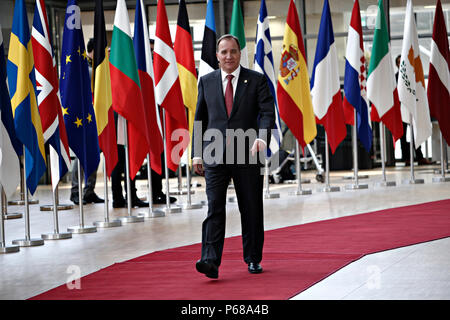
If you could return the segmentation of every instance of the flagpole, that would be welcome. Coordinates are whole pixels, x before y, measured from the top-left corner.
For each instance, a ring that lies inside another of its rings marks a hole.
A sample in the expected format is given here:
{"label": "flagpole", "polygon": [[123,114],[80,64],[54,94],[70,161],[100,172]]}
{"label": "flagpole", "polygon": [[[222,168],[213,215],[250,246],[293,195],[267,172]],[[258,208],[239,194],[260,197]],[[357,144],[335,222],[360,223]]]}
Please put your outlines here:
{"label": "flagpole", "polygon": [[78,185],[79,207],[79,219],[80,223],[79,226],[70,227],[68,228],[68,232],[80,234],[87,233],[93,233],[97,232],[97,228],[94,226],[85,226],[84,223],[84,212],[83,203],[82,186],[83,182],[81,174],[81,165],[80,161],[77,157],[74,161],[78,161],[78,167],[77,165],[78,170],[77,175],[78,173]]}
{"label": "flagpole", "polygon": [[119,218],[122,223],[131,223],[142,222],[144,221],[144,217],[140,215],[138,216],[132,216],[131,213],[132,204],[131,185],[130,172],[129,174],[130,169],[129,160],[129,148],[128,133],[127,128],[128,126],[126,118],[123,122],[124,124],[124,137],[125,143],[124,147],[125,151],[125,175],[127,192],[127,208],[128,216]]}
{"label": "flagpole", "polygon": [[295,153],[296,161],[296,170],[297,186],[297,190],[288,194],[293,195],[308,195],[312,194],[312,190],[308,189],[302,189],[301,184],[301,173],[300,154],[299,142],[296,138],[296,149]]}
{"label": "flagpole", "polygon": [[424,183],[424,179],[416,179],[414,173],[414,131],[412,114],[410,113],[409,112],[410,130],[410,179],[406,179],[402,182],[405,184],[422,184]]}
{"label": "flagpole", "polygon": [[381,155],[382,175],[382,180],[375,185],[388,187],[392,186],[396,186],[396,182],[394,181],[387,181],[386,177],[385,162],[385,138],[384,125],[380,120],[379,124],[380,138],[380,151]]}
{"label": "flagpole", "polygon": [[104,221],[97,221],[93,223],[93,225],[99,228],[104,228],[117,227],[122,226],[122,224],[120,220],[112,220],[112,222],[109,218],[109,209],[108,188],[108,177],[106,167],[106,163],[105,154],[103,153],[103,165],[104,187]]}
{"label": "flagpole", "polygon": [[[21,181],[20,186],[20,200],[16,200],[8,201],[8,205],[25,205],[25,194],[26,188],[24,181],[24,175],[23,170],[20,170],[20,177]],[[28,204],[37,204],[39,203],[39,199],[28,199]],[[22,169],[24,165],[24,157],[23,155],[19,157],[20,165]]]}
{"label": "flagpole", "polygon": [[448,182],[450,181],[450,177],[445,177],[445,165],[444,154],[445,142],[443,138],[442,132],[440,132],[440,143],[441,163],[441,176],[439,177],[434,177],[433,176],[432,181],[436,183],[441,182]]}
{"label": "flagpole", "polygon": [[[54,232],[52,233],[45,234],[41,234],[41,237],[46,240],[52,240],[67,239],[72,238],[72,234],[69,232],[60,232],[59,229],[58,210],[58,206],[57,202],[58,196],[57,191],[58,185],[56,185],[56,186],[52,193],[53,203],[54,204],[49,206],[51,206],[53,210],[53,214]],[[51,168],[51,164],[48,168],[51,179],[52,179]],[[50,162],[52,161],[52,157],[50,157]],[[53,182],[52,185],[53,187]]]}
{"label": "flagpole", "polygon": [[[6,198],[6,197],[1,196],[3,197],[0,197],[1,206],[0,229],[0,254],[17,252],[20,251],[20,247],[16,245],[8,246],[6,244],[5,238],[4,217],[4,202]],[[3,195],[4,194],[4,190],[2,186],[0,184],[0,189],[1,189],[0,193]]]}
{"label": "flagpole", "polygon": [[168,165],[167,146],[166,135],[167,137],[166,126],[166,111],[163,107],[162,109],[163,115],[163,144],[164,148],[165,172],[166,195],[166,208],[162,209],[165,213],[180,213],[181,211],[181,207],[175,206],[171,206],[170,201],[169,179]]}
{"label": "flagpole", "polygon": [[[43,245],[45,241],[41,238],[31,238],[30,235],[30,225],[29,204],[27,184],[26,180],[24,177],[23,182],[24,187],[25,207],[25,237],[26,238],[22,239],[13,240],[12,243],[18,245],[22,247],[36,246]],[[21,170],[23,170],[23,176],[25,177],[26,167],[26,161],[24,161]],[[25,146],[23,146],[23,153],[25,156]]]}
{"label": "flagpole", "polygon": [[280,198],[280,194],[278,193],[271,193],[269,189],[270,184],[269,177],[269,160],[265,159],[265,191],[264,198],[267,199],[271,199]]}
{"label": "flagpole", "polygon": [[359,184],[358,155],[357,134],[357,112],[355,108],[354,113],[354,124],[352,127],[352,138],[353,160],[354,182],[353,184],[349,184],[344,187],[348,190],[351,190],[368,189],[368,185],[366,184]]}
{"label": "flagpole", "polygon": [[318,189],[318,191],[323,192],[336,192],[340,191],[340,187],[336,186],[330,186],[329,179],[330,181],[329,174],[329,151],[328,140],[326,130],[325,132],[325,160],[326,164],[325,175],[325,183],[326,183],[325,187],[322,187]]}
{"label": "flagpole", "polygon": [[164,217],[165,215],[164,211],[163,211],[159,209],[153,209],[153,193],[152,189],[151,166],[149,154],[147,154],[147,166],[148,186],[148,199],[149,207],[148,212],[140,214],[144,216],[144,217],[149,218]]}
{"label": "flagpole", "polygon": [[2,199],[2,213],[3,217],[5,220],[14,219],[18,219],[23,217],[23,214],[21,213],[8,213],[7,211],[7,207],[8,203],[5,192],[3,190],[1,195]]}

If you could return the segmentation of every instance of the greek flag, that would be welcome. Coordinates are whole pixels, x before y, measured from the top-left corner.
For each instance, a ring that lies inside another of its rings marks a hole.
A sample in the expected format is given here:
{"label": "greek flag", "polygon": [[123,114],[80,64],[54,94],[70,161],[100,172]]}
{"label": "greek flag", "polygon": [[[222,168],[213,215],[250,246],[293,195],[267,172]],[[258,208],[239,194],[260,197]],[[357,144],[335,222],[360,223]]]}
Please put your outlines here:
{"label": "greek flag", "polygon": [[275,130],[273,130],[270,144],[267,150],[267,156],[269,157],[274,154],[279,150],[282,138],[281,126],[277,101],[276,94],[276,79],[274,69],[270,31],[266,5],[265,0],[261,0],[261,5],[259,15],[257,22],[257,27],[255,51],[254,66],[255,71],[262,73],[266,76],[270,90],[274,98],[275,106]]}

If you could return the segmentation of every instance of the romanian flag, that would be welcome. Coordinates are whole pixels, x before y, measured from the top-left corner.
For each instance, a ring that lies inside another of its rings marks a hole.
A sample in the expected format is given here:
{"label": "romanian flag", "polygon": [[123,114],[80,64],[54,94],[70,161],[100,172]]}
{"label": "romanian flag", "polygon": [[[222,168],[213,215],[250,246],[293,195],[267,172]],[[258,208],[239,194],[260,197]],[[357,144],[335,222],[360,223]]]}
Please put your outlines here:
{"label": "romanian flag", "polygon": [[23,0],[17,0],[15,4],[7,67],[8,80],[12,107],[15,127],[17,138],[21,141],[25,148],[25,163],[27,187],[33,196],[41,176],[46,172],[46,160],[42,127],[36,96],[36,84],[33,54],[25,4]]}
{"label": "romanian flag", "polygon": [[164,1],[159,0],[157,6],[157,18],[155,36],[154,59],[155,85],[155,93],[157,104],[164,108],[165,112],[165,134],[167,158],[167,167],[173,171],[176,171],[182,156],[189,143],[188,127],[183,99],[181,89],[175,53],[173,48]]}
{"label": "romanian flag", "polygon": [[283,48],[280,66],[280,73],[278,78],[277,91],[278,105],[281,118],[286,124],[296,138],[300,145],[304,147],[314,139],[317,133],[314,113],[310,93],[310,87],[306,61],[306,57],[300,24],[294,1],[291,0],[287,17],[283,41]]}
{"label": "romanian flag", "polygon": [[114,110],[127,120],[130,166],[130,179],[133,180],[147,155],[149,149],[148,145],[145,113],[137,64],[131,34],[130,25],[127,8],[124,0],[118,0],[115,15],[111,47],[110,58],[111,85],[113,106]]}
{"label": "romanian flag", "polygon": [[114,119],[114,112],[112,106],[111,79],[109,65],[109,51],[108,53],[103,6],[103,0],[96,0],[94,20],[94,46],[93,69],[94,99],[94,108],[97,124],[97,129],[100,149],[102,150],[105,158],[106,170],[107,175],[110,176],[118,161],[118,156],[116,135]]}
{"label": "romanian flag", "polygon": [[185,2],[184,0],[180,0],[177,25],[176,38],[175,36],[174,48],[178,69],[180,82],[184,104],[188,111],[188,120],[190,137],[192,138],[193,127],[198,95],[197,80],[197,74],[195,64],[192,38],[190,30],[188,15]]}

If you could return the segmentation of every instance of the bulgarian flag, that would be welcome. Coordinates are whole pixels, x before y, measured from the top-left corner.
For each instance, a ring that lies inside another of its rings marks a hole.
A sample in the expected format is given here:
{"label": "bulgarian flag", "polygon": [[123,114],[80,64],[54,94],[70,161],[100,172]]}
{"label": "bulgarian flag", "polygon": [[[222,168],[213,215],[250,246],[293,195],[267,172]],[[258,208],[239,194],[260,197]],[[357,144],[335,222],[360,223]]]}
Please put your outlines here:
{"label": "bulgarian flag", "polygon": [[176,171],[180,162],[181,158],[189,143],[189,136],[188,127],[178,71],[176,58],[171,38],[166,10],[163,0],[159,0],[157,6],[157,16],[155,36],[154,57],[155,93],[156,101],[165,111],[165,132],[167,167],[173,171]]}
{"label": "bulgarian flag", "polygon": [[403,135],[403,127],[401,115],[400,106],[390,48],[389,35],[385,18],[382,0],[379,0],[377,17],[372,50],[369,68],[367,84],[367,93],[368,99],[372,102],[371,119],[377,122],[381,121],[391,132],[395,142]]}
{"label": "bulgarian flag", "polygon": [[310,93],[310,85],[306,62],[306,57],[300,24],[294,1],[291,0],[287,17],[283,41],[283,50],[280,65],[280,75],[278,76],[277,93],[279,111],[281,117],[302,147],[304,147],[312,141],[317,134],[316,123]]}
{"label": "bulgarian flag", "polygon": [[148,143],[146,133],[146,122],[145,113],[139,77],[131,33],[127,8],[124,0],[118,0],[115,15],[110,54],[110,62],[112,101],[114,110],[127,120],[129,153],[130,161],[130,178],[133,179],[140,168],[149,151]]}
{"label": "bulgarian flag", "polygon": [[240,0],[234,0],[232,14],[230,30],[230,34],[238,38],[240,44],[241,50],[241,59],[240,63],[242,67],[249,68],[248,53],[248,49],[247,49],[245,36],[243,16],[240,4]]}
{"label": "bulgarian flag", "polygon": [[436,7],[431,45],[431,53],[429,69],[429,76],[427,92],[431,117],[437,118],[442,135],[448,144],[450,144],[450,74],[449,70],[450,62],[450,56],[449,45],[444,17],[440,0],[438,0]]}

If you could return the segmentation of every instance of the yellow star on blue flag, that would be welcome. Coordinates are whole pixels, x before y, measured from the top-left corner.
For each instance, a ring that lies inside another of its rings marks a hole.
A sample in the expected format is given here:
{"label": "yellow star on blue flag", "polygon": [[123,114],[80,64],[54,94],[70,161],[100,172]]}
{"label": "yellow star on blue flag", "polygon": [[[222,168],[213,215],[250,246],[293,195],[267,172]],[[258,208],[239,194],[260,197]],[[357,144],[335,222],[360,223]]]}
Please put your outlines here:
{"label": "yellow star on blue flag", "polygon": [[[81,53],[85,52],[85,48],[83,34],[81,24],[80,10],[73,10],[73,6],[77,6],[76,0],[68,0],[63,35],[63,40],[61,56],[61,69],[60,88],[62,105],[65,106],[64,117],[69,143],[69,146],[78,158],[84,171],[85,181],[93,172],[97,170],[100,158],[99,155],[99,147],[96,122],[94,113],[90,78],[89,73],[88,64]],[[70,62],[66,64],[66,57],[70,57]],[[79,23],[74,23],[74,21],[79,21]],[[83,119],[89,119],[84,122]]]}

